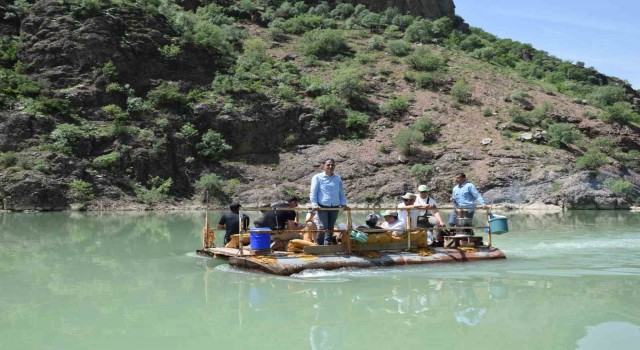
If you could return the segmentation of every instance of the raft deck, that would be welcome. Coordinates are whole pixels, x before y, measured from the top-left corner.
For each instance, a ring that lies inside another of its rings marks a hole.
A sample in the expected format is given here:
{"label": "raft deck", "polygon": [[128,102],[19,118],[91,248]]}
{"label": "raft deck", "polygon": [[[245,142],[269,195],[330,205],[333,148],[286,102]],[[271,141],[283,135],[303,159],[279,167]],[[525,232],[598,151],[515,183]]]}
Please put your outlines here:
{"label": "raft deck", "polygon": [[363,251],[359,253],[348,254],[340,252],[317,254],[283,252],[279,251],[274,252],[254,251],[247,248],[243,250],[244,255],[240,256],[240,250],[233,248],[207,248],[196,251],[200,254],[228,259],[231,266],[270,273],[277,275],[289,275],[312,269],[320,269],[329,270],[350,267],[365,268],[452,262],[460,262],[480,260],[505,259],[505,254],[501,250],[494,247],[481,246],[476,248],[436,248],[432,247],[412,249],[408,251],[395,250],[373,251]]}

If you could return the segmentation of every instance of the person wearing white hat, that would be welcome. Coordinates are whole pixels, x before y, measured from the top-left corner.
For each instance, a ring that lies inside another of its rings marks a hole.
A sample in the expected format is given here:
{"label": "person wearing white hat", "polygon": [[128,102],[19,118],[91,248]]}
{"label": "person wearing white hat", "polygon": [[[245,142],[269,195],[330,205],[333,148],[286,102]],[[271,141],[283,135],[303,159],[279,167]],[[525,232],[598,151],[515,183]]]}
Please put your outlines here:
{"label": "person wearing white hat", "polygon": [[381,226],[384,229],[395,230],[391,232],[393,236],[398,237],[403,235],[404,231],[400,231],[405,229],[405,222],[398,220],[398,211],[389,210],[385,210],[382,214],[384,221]]}
{"label": "person wearing white hat", "polygon": [[[398,217],[400,221],[407,222],[407,209],[416,207],[415,203],[416,195],[412,193],[407,192],[402,198],[401,196],[402,202],[398,204],[397,209],[398,207]],[[410,222],[410,228],[416,228],[419,214],[420,214],[420,210],[416,209],[411,209],[409,214]]]}
{"label": "person wearing white hat", "polygon": [[420,206],[425,208],[426,210],[421,211],[418,218],[417,227],[426,228],[430,228],[438,226],[447,227],[439,212],[437,208],[437,202],[433,198],[429,196],[429,188],[425,185],[420,185],[418,188],[419,193],[415,201],[415,205]]}

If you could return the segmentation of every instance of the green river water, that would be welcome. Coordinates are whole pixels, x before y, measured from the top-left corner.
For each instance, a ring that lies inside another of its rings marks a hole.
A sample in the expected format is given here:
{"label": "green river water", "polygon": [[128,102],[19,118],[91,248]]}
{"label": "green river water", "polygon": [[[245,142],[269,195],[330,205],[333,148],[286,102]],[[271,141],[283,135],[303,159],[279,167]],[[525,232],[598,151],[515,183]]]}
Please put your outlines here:
{"label": "green river water", "polygon": [[507,260],[419,266],[329,271],[309,271],[288,278],[237,270],[218,260],[199,257],[192,252],[200,247],[204,213],[191,212],[143,213],[0,213],[0,349],[575,349],[640,349],[640,212],[617,211],[578,211],[574,212],[508,214],[510,233],[493,237],[493,245],[504,250]]}

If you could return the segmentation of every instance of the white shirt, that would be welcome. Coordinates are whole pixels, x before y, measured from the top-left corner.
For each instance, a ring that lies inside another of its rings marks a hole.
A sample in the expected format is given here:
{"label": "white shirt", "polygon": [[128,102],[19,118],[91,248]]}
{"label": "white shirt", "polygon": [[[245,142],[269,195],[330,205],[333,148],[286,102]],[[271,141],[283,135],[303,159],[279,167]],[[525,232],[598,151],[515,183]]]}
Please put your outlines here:
{"label": "white shirt", "polygon": [[[386,221],[380,226],[384,229],[397,230],[402,230],[406,229],[405,222],[400,220],[397,220],[390,224]],[[401,231],[393,231],[392,234],[394,236],[400,236],[404,233]]]}
{"label": "white shirt", "polygon": [[[431,204],[432,205],[437,206],[437,203],[432,197],[428,196],[424,199],[422,198],[418,195],[415,201],[416,206],[417,205],[427,205]],[[427,214],[431,216],[434,214],[431,210],[423,210],[422,212],[421,210],[419,216],[423,216]]]}
{"label": "white shirt", "polygon": [[[420,214],[420,210],[416,209],[410,209],[411,228],[416,228],[417,226],[418,217]],[[407,222],[407,214],[406,210],[402,209],[406,207],[404,203],[401,203],[396,207],[400,210],[396,211],[398,212],[398,220],[400,221]]]}

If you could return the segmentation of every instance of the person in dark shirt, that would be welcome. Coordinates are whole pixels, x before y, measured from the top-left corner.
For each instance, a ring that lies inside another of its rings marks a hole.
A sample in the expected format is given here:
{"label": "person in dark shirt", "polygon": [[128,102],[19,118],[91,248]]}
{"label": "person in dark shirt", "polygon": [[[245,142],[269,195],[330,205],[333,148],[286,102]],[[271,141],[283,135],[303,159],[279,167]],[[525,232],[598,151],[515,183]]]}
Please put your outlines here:
{"label": "person in dark shirt", "polygon": [[[234,203],[229,206],[231,212],[223,214],[218,224],[217,229],[225,229],[224,244],[226,245],[231,239],[231,235],[240,233],[240,223],[239,208],[242,206],[238,203]],[[249,226],[249,217],[243,213],[242,218],[242,229],[246,231]]]}
{"label": "person in dark shirt", "polygon": [[[292,210],[272,210],[264,214],[262,225],[265,227],[269,227],[273,230],[296,230],[302,227],[296,223],[296,212]],[[278,203],[272,206],[273,209],[284,208],[293,208],[297,207],[298,203],[297,197],[291,197],[287,198],[286,202]]]}

